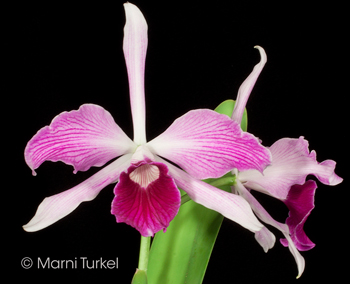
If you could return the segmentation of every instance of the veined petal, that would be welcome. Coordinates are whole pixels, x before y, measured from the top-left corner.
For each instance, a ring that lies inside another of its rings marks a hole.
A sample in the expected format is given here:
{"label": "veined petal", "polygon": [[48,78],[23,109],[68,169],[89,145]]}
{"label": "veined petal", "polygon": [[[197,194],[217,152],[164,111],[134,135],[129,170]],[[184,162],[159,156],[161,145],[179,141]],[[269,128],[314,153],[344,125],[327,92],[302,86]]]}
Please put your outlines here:
{"label": "veined petal", "polygon": [[239,170],[250,169],[255,169],[262,171],[270,162],[270,152],[260,144],[257,138],[250,134],[242,131],[239,125],[227,116],[208,109],[199,109],[190,111],[174,121],[167,130],[147,144],[151,152],[170,160],[178,165],[195,178],[201,179],[210,178],[216,178],[222,176],[233,168],[238,168]]}
{"label": "veined petal", "polygon": [[84,104],[78,110],[74,110],[70,112],[64,112],[55,117],[49,126],[46,126],[39,130],[28,143],[25,149],[25,159],[27,164],[33,171],[33,175],[37,175],[34,170],[40,166],[45,161],[61,161],[74,167],[74,174],[78,171],[86,171],[92,166],[101,166],[111,159],[126,153],[130,152],[135,149],[135,145],[114,121],[110,113],[98,105],[90,104]]}
{"label": "veined petal", "polygon": [[218,212],[227,218],[239,224],[245,228],[253,232],[257,232],[263,228],[263,226],[257,219],[251,210],[249,205],[242,197],[219,189],[199,180],[195,179],[185,172],[160,158],[156,156],[156,158],[164,163],[168,166],[170,175],[174,178],[176,185],[185,191],[190,197],[194,201],[210,209]]}
{"label": "veined petal", "polygon": [[40,230],[56,222],[70,213],[78,207],[81,202],[93,200],[103,188],[110,184],[115,182],[118,180],[120,172],[125,171],[130,164],[131,154],[127,154],[119,158],[85,181],[78,185],[64,192],[45,198],[39,206],[35,215],[30,221],[29,223],[23,226],[24,230],[31,232]]}
{"label": "veined petal", "polygon": [[236,121],[240,126],[241,122],[244,110],[246,106],[247,101],[256,82],[264,66],[267,61],[267,57],[265,52],[263,48],[259,46],[254,46],[259,50],[261,58],[261,59],[259,63],[255,66],[253,70],[240,87],[238,91],[237,99],[232,115],[232,120]]}
{"label": "veined petal", "polygon": [[126,23],[124,29],[124,36],[123,49],[127,68],[129,83],[130,99],[134,131],[134,142],[138,145],[146,143],[145,122],[145,108],[144,85],[144,79],[145,61],[148,41],[147,34],[147,29],[148,29],[146,21],[140,10],[134,5],[130,3],[125,3],[124,6],[126,17]]}
{"label": "veined petal", "polygon": [[[307,219],[314,207],[314,197],[317,186],[316,182],[312,180],[308,180],[305,184],[301,185],[293,185],[288,194],[287,198],[284,202],[290,210],[286,223],[288,225],[291,237],[291,238],[299,251],[304,251],[312,249],[315,245],[306,235],[303,228],[305,223]],[[285,246],[289,245],[286,239],[280,239],[281,243]]]}
{"label": "veined petal", "polygon": [[181,202],[180,193],[173,180],[168,174],[168,167],[162,163],[146,160],[135,165],[131,165],[126,172],[121,173],[119,182],[114,189],[115,197],[113,201],[111,213],[115,216],[118,223],[123,222],[137,229],[144,237],[152,236],[162,228],[165,232],[170,222],[178,212]]}
{"label": "veined petal", "polygon": [[257,171],[251,170],[239,173],[239,180],[244,183],[246,187],[266,193],[283,200],[286,199],[290,188],[296,184],[303,185],[308,174],[314,175],[323,183],[329,185],[337,185],[343,180],[334,173],[335,166],[335,162],[331,160],[327,160],[321,163],[317,163],[315,151],[309,152],[308,145],[308,141],[301,137],[298,139],[284,138],[277,141],[269,148],[272,155],[272,164],[264,170],[263,175]]}
{"label": "veined petal", "polygon": [[[298,270],[298,277],[300,277],[304,270],[305,265],[305,261],[297,249],[289,234],[289,230],[287,225],[276,221],[270,215],[264,208],[246,188],[242,184],[237,178],[233,189],[246,199],[256,215],[264,222],[280,230],[288,241],[288,245],[289,249],[293,256],[297,264]],[[256,236],[258,242],[262,245],[265,251],[264,242],[260,242],[259,237]]]}

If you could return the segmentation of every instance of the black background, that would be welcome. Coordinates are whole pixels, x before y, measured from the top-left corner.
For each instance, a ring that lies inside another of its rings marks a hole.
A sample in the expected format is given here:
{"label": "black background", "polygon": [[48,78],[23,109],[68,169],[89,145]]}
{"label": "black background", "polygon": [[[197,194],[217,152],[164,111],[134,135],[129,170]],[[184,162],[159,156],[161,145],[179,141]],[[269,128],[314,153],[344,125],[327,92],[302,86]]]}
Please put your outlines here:
{"label": "black background", "polygon": [[[81,204],[72,214],[44,230],[33,233],[25,233],[20,227],[31,219],[43,198],[70,188],[95,173],[97,168],[74,175],[72,167],[59,163],[46,162],[37,170],[38,176],[33,177],[23,158],[23,151],[28,140],[42,127],[48,124],[59,112],[77,109],[84,103],[95,103],[107,109],[126,133],[132,138],[132,127],[128,93],[128,83],[122,49],[123,29],[125,17],[121,0],[111,4],[50,4],[12,7],[4,9],[3,31],[5,87],[2,93],[3,165],[3,220],[5,225],[1,231],[7,238],[3,245],[6,268],[15,278],[36,279],[40,283],[54,280],[94,282],[98,280],[129,284],[138,262],[139,232],[124,224],[117,224],[109,211],[113,196],[113,184],[104,189],[95,200]],[[327,158],[337,161],[336,173],[345,179],[348,138],[347,97],[348,64],[347,29],[344,15],[345,7],[336,4],[299,5],[294,2],[272,5],[248,1],[243,6],[235,1],[149,2],[134,1],[144,14],[149,26],[149,40],[145,79],[147,116],[147,136],[149,140],[164,131],[174,119],[194,108],[214,108],[225,99],[235,99],[239,86],[259,61],[259,54],[254,45],[261,45],[267,52],[268,61],[252,93],[247,106],[249,118],[248,130],[261,139],[266,146],[283,137],[297,138],[302,135],[310,142],[310,149],[316,149],[319,163]],[[308,283],[317,279],[339,281],[345,278],[347,247],[347,206],[348,194],[345,180],[340,186],[330,187],[318,183],[316,206],[305,226],[306,234],[317,244],[313,250],[302,253],[306,261],[306,268],[303,276],[296,281],[297,269],[293,257],[279,242],[266,255],[255,240],[253,234],[225,219],[210,261],[204,283],[253,283],[258,280],[264,283]],[[20,264],[22,257],[60,259],[71,259],[82,257],[109,259],[120,258],[118,271],[94,270],[53,270],[23,269]],[[284,221],[288,212],[282,203],[259,195],[260,200],[277,220]],[[275,230],[277,240],[282,236]]]}

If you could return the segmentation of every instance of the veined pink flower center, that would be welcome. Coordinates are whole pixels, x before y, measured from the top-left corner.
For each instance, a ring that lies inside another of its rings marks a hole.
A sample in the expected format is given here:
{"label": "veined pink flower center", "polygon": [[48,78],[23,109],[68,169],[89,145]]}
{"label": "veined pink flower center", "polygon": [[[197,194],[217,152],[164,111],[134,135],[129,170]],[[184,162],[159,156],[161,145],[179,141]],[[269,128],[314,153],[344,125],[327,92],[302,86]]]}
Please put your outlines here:
{"label": "veined pink flower center", "polygon": [[164,164],[146,159],[136,164],[132,164],[126,172],[122,172],[120,176],[119,181],[114,190],[115,197],[112,203],[112,208],[111,212],[115,216],[118,223],[123,222],[130,225],[138,230],[144,237],[152,236],[163,228],[164,232],[169,225],[170,221],[174,218],[178,211],[181,203],[181,198],[180,193],[173,179],[168,173],[168,167]]}
{"label": "veined pink flower center", "polygon": [[132,172],[129,174],[130,179],[136,183],[138,183],[141,187],[146,188],[152,182],[158,179],[160,174],[160,172],[157,166],[155,165],[145,164],[137,168]]}

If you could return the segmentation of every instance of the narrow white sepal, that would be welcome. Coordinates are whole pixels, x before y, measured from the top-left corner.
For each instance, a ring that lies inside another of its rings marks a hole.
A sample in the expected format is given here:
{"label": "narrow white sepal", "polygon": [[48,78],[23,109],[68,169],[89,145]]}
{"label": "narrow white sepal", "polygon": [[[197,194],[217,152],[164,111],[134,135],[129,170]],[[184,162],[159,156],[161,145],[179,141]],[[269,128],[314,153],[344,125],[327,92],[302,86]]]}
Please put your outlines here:
{"label": "narrow white sepal", "polygon": [[232,115],[232,120],[236,121],[240,126],[243,114],[243,113],[250,95],[253,88],[263,68],[267,61],[267,57],[265,52],[263,48],[259,46],[257,46],[253,47],[258,49],[261,57],[260,62],[256,65],[255,66],[253,70],[246,79],[241,85],[238,91],[238,93],[235,106]]}
{"label": "narrow white sepal", "polygon": [[200,180],[195,179],[185,172],[162,159],[156,156],[156,160],[157,160],[167,165],[170,175],[175,181],[176,185],[185,191],[193,201],[210,209],[218,212],[227,218],[239,224],[245,228],[253,232],[260,231],[264,226],[261,224],[253,213],[247,201],[240,196],[221,190],[206,183]]}
{"label": "narrow white sepal", "polygon": [[130,99],[134,131],[134,142],[138,145],[146,144],[145,115],[145,105],[144,80],[145,62],[148,42],[147,31],[148,27],[145,19],[138,7],[130,3],[125,3],[124,6],[126,17],[126,23],[124,29],[124,34],[123,49],[128,73],[129,85]]}
{"label": "narrow white sepal", "polygon": [[28,224],[24,225],[23,229],[28,232],[33,232],[45,228],[66,216],[76,209],[83,201],[90,201],[94,199],[102,189],[108,185],[117,181],[121,172],[127,169],[130,164],[131,154],[127,154],[119,158],[80,184],[70,189],[55,195],[45,198],[39,206],[34,217],[30,220]]}

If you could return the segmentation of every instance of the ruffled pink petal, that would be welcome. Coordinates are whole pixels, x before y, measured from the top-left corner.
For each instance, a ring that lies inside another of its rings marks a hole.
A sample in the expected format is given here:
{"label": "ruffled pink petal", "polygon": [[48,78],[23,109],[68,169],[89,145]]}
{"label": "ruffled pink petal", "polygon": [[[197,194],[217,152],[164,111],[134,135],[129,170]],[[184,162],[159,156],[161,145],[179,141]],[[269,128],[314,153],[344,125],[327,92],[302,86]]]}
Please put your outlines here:
{"label": "ruffled pink petal", "polygon": [[134,5],[130,3],[125,3],[124,6],[126,17],[126,23],[124,29],[124,36],[123,49],[127,68],[129,83],[130,99],[134,130],[134,142],[138,145],[146,143],[145,122],[145,108],[144,85],[144,79],[145,61],[148,41],[147,34],[147,29],[148,29],[146,21],[140,10]]}
{"label": "ruffled pink petal", "polygon": [[[304,251],[312,249],[315,245],[306,235],[303,228],[305,223],[307,219],[314,207],[314,197],[317,186],[316,182],[312,180],[308,180],[305,184],[301,185],[294,185],[290,190],[286,200],[284,202],[290,210],[286,223],[288,225],[291,237],[291,238],[299,251]],[[288,246],[288,241],[285,239],[281,239],[281,243],[285,246]]]}
{"label": "ruffled pink petal", "polygon": [[240,170],[255,169],[262,171],[270,162],[270,152],[260,144],[257,138],[250,134],[242,131],[238,124],[225,115],[219,114],[214,111],[206,109],[198,109],[189,112],[174,121],[173,123],[167,130],[147,144],[152,152],[174,162],[195,178],[202,179],[220,177],[229,171],[233,168],[237,168]]}
{"label": "ruffled pink petal", "polygon": [[242,197],[219,189],[199,180],[195,179],[185,172],[162,159],[158,157],[155,158],[165,163],[168,166],[170,175],[174,178],[176,185],[185,191],[193,201],[218,212],[227,218],[239,224],[245,228],[253,232],[257,232],[263,228],[263,226],[257,219],[253,213],[249,205]]}
{"label": "ruffled pink petal", "polygon": [[[319,171],[315,172],[314,174],[318,179],[318,180],[324,184],[329,185],[336,185],[342,182],[343,179],[335,174],[334,170],[336,165],[336,162],[332,160],[326,160],[322,162],[321,161]],[[313,151],[310,153],[314,155],[314,159],[316,160],[316,153]]]}
{"label": "ruffled pink petal", "polygon": [[[237,179],[233,189],[240,194],[250,205],[254,212],[258,217],[262,221],[276,228],[281,231],[285,238],[286,238],[288,247],[294,258],[296,262],[298,269],[298,277],[300,277],[304,270],[305,266],[305,260],[299,252],[291,238],[289,234],[289,229],[287,225],[276,221],[271,216],[265,209],[248,190],[244,187],[242,183]],[[263,236],[259,235],[261,233],[256,234],[256,238],[259,243],[264,248],[265,252],[267,247],[268,248],[269,241],[272,245],[271,238],[266,231],[263,232]],[[261,237],[267,237],[267,240],[265,240]]]}
{"label": "ruffled pink petal", "polygon": [[308,174],[314,175],[323,183],[329,185],[337,185],[343,180],[334,173],[335,166],[335,162],[331,160],[327,160],[321,163],[317,163],[315,151],[309,152],[308,145],[308,141],[301,137],[298,139],[284,138],[277,141],[269,148],[272,155],[272,164],[264,170],[263,175],[257,171],[251,170],[239,173],[239,177],[240,181],[244,182],[246,187],[256,190],[264,192],[282,200],[286,199],[290,188],[296,184],[303,185]]}
{"label": "ruffled pink petal", "polygon": [[127,136],[115,122],[111,114],[101,107],[93,104],[84,104],[78,110],[74,110],[70,112],[64,112],[55,117],[49,126],[46,126],[39,130],[28,143],[25,149],[25,160],[29,167],[33,170],[33,176],[36,174],[34,170],[40,166],[45,161],[61,161],[74,167],[74,174],[78,171],[85,171],[94,166],[102,166],[108,161],[123,154],[130,152],[136,148],[134,143]]}
{"label": "ruffled pink petal", "polygon": [[236,121],[240,126],[241,122],[244,110],[246,106],[247,101],[256,82],[263,68],[267,61],[267,57],[265,52],[263,48],[259,46],[255,46],[259,51],[261,58],[260,62],[255,66],[253,70],[239,88],[236,102],[232,115],[232,120]]}
{"label": "ruffled pink petal", "polygon": [[146,160],[135,165],[131,165],[128,170],[120,175],[120,180],[114,190],[115,197],[112,203],[112,208],[111,213],[115,216],[118,223],[123,222],[137,229],[144,237],[152,236],[162,228],[165,232],[170,222],[178,212],[181,202],[181,198],[180,193],[173,180],[168,174],[168,169],[166,165],[146,159]]}
{"label": "ruffled pink petal", "polygon": [[40,230],[56,222],[70,213],[78,207],[81,202],[93,200],[103,188],[110,184],[115,182],[118,180],[120,172],[125,171],[130,164],[131,154],[127,154],[119,158],[82,183],[70,189],[58,194],[45,198],[39,206],[35,215],[30,221],[29,223],[23,226],[24,230],[31,232]]}

